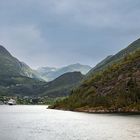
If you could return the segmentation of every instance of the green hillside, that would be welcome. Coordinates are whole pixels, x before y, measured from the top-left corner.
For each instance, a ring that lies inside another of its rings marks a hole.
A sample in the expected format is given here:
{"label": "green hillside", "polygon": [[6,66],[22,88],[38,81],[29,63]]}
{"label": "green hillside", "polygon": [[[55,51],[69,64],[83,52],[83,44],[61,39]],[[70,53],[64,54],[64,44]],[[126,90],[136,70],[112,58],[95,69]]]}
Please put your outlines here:
{"label": "green hillside", "polygon": [[47,83],[47,84],[44,85],[44,93],[41,95],[46,96],[52,97],[54,98],[59,97],[68,96],[73,88],[84,78],[84,74],[83,76],[80,72],[71,72],[64,74],[52,81]]}
{"label": "green hillside", "polygon": [[140,111],[140,49],[133,53],[127,55],[122,59],[115,63],[110,66],[103,71],[101,71],[91,76],[86,80],[77,88],[73,91],[69,97],[61,101],[57,102],[52,106],[50,108],[64,109],[69,110],[81,111],[92,112],[131,112],[136,111],[134,112]]}
{"label": "green hillside", "polygon": [[7,76],[4,75],[0,76],[0,96],[38,96],[40,92],[44,89],[42,88],[44,84],[46,84],[45,82],[41,81],[40,81],[37,79],[33,79],[28,77],[22,76]]}
{"label": "green hillside", "polygon": [[71,73],[67,73],[59,77],[53,81],[48,83],[34,79],[22,76],[0,76],[0,95],[13,96],[46,96],[51,98],[55,98],[59,97],[68,96],[73,88],[82,80],[84,76],[79,72],[73,72]]}

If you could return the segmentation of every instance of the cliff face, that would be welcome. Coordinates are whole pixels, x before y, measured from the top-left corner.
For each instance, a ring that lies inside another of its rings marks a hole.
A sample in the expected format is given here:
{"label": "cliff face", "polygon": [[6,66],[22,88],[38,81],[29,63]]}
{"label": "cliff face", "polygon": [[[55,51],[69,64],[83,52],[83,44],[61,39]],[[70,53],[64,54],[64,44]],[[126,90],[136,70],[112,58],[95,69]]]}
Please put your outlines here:
{"label": "cliff face", "polygon": [[116,63],[113,64],[103,71],[97,73],[92,76],[91,76],[82,83],[80,87],[79,87],[73,91],[70,97],[62,101],[56,103],[52,108],[64,109],[80,111],[95,112],[121,112],[140,111],[140,50],[138,50],[134,53],[132,53],[126,56],[121,60]]}

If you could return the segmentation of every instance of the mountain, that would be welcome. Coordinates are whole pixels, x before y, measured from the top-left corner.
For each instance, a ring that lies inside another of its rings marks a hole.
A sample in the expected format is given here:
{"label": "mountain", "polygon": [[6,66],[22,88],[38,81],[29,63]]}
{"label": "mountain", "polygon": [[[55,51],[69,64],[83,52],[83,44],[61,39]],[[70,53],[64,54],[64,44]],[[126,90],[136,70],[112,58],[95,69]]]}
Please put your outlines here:
{"label": "mountain", "polygon": [[[29,66],[22,62],[21,62],[10,54],[3,46],[0,46],[0,95],[11,96],[45,96],[54,98],[59,97],[68,96],[73,87],[77,85],[83,78],[84,76],[79,72],[72,72],[66,73],[62,75],[57,78],[53,81],[47,83],[43,81],[40,80],[40,76],[38,76],[38,73],[30,68]],[[43,68],[39,71],[42,72],[52,72],[56,70],[55,68]],[[78,70],[78,66],[77,66],[74,65],[69,68],[66,68],[68,69],[67,71],[64,67],[64,71],[67,72],[71,67],[71,71],[76,67]],[[79,69],[81,67],[83,66],[79,66]]]}
{"label": "mountain", "polygon": [[22,76],[16,76],[10,77],[0,76],[0,84],[0,95],[13,96],[42,96],[42,97],[46,96],[50,98],[54,98],[68,96],[73,88],[85,77],[79,72],[70,72],[72,73],[67,73],[62,75],[53,81],[47,83],[39,80],[26,77]]}
{"label": "mountain", "polygon": [[24,76],[32,78],[37,78],[41,79],[40,78],[39,74],[33,70],[27,65],[25,63],[21,62],[10,54],[4,47],[0,45],[0,75],[11,76]]}
{"label": "mountain", "polygon": [[90,66],[86,65],[82,65],[78,63],[76,64],[68,65],[68,66],[60,68],[56,68],[52,67],[53,68],[47,67],[40,68],[36,71],[38,71],[38,73],[40,73],[43,79],[47,81],[51,81],[64,74],[70,72],[81,72],[82,74],[86,74],[91,68]]}
{"label": "mountain", "polygon": [[40,81],[40,80],[27,77],[23,76],[10,76],[0,75],[0,96],[39,96],[43,91],[43,87],[45,83],[46,85],[46,82]]}
{"label": "mountain", "polygon": [[70,73],[66,73],[60,76],[54,80],[44,85],[44,91],[42,95],[45,96],[52,97],[54,98],[59,97],[68,96],[73,88],[84,78],[84,74],[83,76],[80,72],[68,72]]}
{"label": "mountain", "polygon": [[105,67],[107,66],[105,65],[109,63],[106,62],[110,61],[113,56],[114,55],[110,55],[108,56],[100,62],[93,68],[89,71],[90,72],[86,74],[89,75],[92,73],[97,72],[101,70]]}
{"label": "mountain", "polygon": [[114,63],[120,60],[121,59],[122,59],[127,55],[130,53],[134,52],[135,51],[140,48],[140,39],[137,40],[132,43],[127,47],[116,54],[115,55],[111,55],[106,58],[98,64],[92,69],[88,72],[87,76],[93,75],[95,73],[103,70]]}
{"label": "mountain", "polygon": [[[120,52],[116,56],[120,57],[121,59],[113,63],[105,69],[99,72],[94,73],[94,74],[89,76],[81,85],[74,89],[69,97],[61,101],[56,102],[53,106],[50,106],[50,108],[64,109],[69,110],[79,111],[92,112],[140,112],[140,58],[140,40],[137,40],[125,49]],[[124,56],[123,58],[119,56]]]}
{"label": "mountain", "polygon": [[21,62],[10,54],[3,46],[0,46],[0,95],[15,95],[19,96],[24,95],[37,95],[41,90],[41,88],[44,83],[43,81],[40,81],[41,79],[37,72],[33,70],[27,65],[25,63]]}

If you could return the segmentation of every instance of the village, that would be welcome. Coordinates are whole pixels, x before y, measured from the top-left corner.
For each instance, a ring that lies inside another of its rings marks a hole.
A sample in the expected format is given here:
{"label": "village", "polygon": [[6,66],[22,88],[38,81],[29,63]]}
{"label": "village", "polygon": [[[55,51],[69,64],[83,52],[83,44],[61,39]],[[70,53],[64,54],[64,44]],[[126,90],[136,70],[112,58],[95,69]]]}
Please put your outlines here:
{"label": "village", "polygon": [[53,101],[54,103],[54,99],[50,98],[46,96],[47,97],[42,97],[28,96],[22,96],[24,97],[20,96],[21,97],[17,96],[0,96],[0,105],[45,105],[52,104]]}

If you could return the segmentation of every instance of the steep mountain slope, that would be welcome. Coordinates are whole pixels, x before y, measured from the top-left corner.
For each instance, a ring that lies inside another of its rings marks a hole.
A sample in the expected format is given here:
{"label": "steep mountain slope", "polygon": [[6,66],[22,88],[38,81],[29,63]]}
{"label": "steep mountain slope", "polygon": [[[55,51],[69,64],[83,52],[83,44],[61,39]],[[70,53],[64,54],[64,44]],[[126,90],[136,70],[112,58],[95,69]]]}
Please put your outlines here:
{"label": "steep mountain slope", "polygon": [[85,77],[79,72],[68,72],[70,73],[66,73],[57,78],[53,81],[47,83],[44,87],[44,93],[42,94],[43,96],[56,97],[68,96],[71,91],[73,88],[74,87]]}
{"label": "steep mountain slope", "polygon": [[40,68],[36,71],[38,71],[38,73],[40,73],[44,80],[49,81],[51,81],[64,74],[70,72],[81,72],[82,74],[86,74],[91,68],[91,67],[86,65],[82,65],[78,63],[76,64],[68,65],[68,66],[60,68],[52,68],[46,67]]}
{"label": "steep mountain slope", "polygon": [[120,60],[121,59],[122,59],[127,55],[130,53],[134,52],[135,51],[140,48],[140,39],[137,40],[132,43],[127,47],[116,54],[114,55],[109,56],[103,60],[103,61],[98,64],[92,69],[91,69],[87,75],[88,76],[92,75],[97,72],[103,70],[112,64]]}
{"label": "steep mountain slope", "polygon": [[139,49],[134,53],[130,53],[132,54],[127,55],[122,59],[113,64],[106,69],[93,75],[86,80],[77,88],[71,93],[70,97],[69,97],[64,100],[57,102],[50,108],[65,109],[78,111],[95,112],[140,112],[140,49]]}
{"label": "steep mountain slope", "polygon": [[0,75],[11,76],[24,76],[32,78],[40,78],[39,74],[33,70],[28,66],[24,63],[19,61],[19,60],[15,58],[2,46],[0,46]]}

